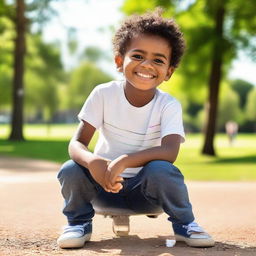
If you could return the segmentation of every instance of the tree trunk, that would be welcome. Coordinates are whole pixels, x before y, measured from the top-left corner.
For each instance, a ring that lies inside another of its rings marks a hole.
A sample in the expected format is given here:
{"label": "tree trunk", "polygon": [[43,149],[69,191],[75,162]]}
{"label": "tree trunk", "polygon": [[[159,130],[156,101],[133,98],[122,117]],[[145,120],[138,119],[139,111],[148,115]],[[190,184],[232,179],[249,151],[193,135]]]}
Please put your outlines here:
{"label": "tree trunk", "polygon": [[222,69],[223,53],[223,26],[225,13],[225,9],[223,3],[217,7],[215,17],[215,39],[213,47],[213,51],[211,68],[209,82],[209,95],[206,112],[207,112],[207,121],[205,129],[205,138],[204,145],[202,151],[203,154],[215,156],[216,155],[214,147],[214,138],[216,130],[216,126],[218,105],[218,99],[220,83],[222,74],[221,69]]}
{"label": "tree trunk", "polygon": [[24,140],[23,133],[23,102],[24,94],[23,83],[24,67],[25,45],[25,34],[26,26],[25,9],[25,5],[24,0],[16,0],[16,15],[15,19],[16,31],[15,47],[14,58],[14,64],[13,87],[13,102],[12,107],[13,105],[12,116],[11,133],[9,139],[12,140]]}

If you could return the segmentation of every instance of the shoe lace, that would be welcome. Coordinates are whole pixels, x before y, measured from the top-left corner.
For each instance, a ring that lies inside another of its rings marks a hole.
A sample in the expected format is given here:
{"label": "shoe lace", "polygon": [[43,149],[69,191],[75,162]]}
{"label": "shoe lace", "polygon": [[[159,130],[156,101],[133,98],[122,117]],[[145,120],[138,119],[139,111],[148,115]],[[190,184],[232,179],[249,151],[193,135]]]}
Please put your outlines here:
{"label": "shoe lace", "polygon": [[182,225],[184,226],[182,227],[187,229],[187,234],[189,235],[193,233],[204,233],[204,232],[203,228],[199,226],[196,222],[193,222],[187,225]]}

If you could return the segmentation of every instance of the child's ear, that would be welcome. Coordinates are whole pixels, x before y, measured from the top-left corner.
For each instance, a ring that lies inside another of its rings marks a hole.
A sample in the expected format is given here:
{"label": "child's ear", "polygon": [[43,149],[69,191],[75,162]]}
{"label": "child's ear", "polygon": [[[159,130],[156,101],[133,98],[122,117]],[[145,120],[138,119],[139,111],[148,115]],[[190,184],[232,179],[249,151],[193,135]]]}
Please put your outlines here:
{"label": "child's ear", "polygon": [[175,70],[175,67],[171,66],[170,66],[167,72],[165,79],[165,81],[168,81],[171,77]]}
{"label": "child's ear", "polygon": [[118,55],[114,57],[116,58],[115,59],[116,67],[118,71],[118,72],[122,72],[123,70],[123,60],[122,56]]}

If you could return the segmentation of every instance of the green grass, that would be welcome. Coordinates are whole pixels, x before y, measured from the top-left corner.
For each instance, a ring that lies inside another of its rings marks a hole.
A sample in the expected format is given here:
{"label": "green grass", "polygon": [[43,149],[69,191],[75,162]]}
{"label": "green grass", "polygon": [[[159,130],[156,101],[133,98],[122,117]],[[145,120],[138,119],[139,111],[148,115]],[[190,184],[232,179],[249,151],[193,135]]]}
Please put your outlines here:
{"label": "green grass", "polygon": [[187,179],[194,180],[212,180],[235,181],[239,180],[244,181],[256,180],[256,135],[252,134],[239,134],[232,147],[230,146],[225,135],[221,134],[222,135],[217,135],[216,146],[218,157],[213,157],[202,155],[200,153],[203,137],[200,135],[190,135],[187,137],[187,141],[182,147],[176,164],[182,171]]}
{"label": "green grass", "polygon": [[[0,154],[2,155],[23,157],[48,160],[61,163],[69,159],[68,152],[68,145],[69,141],[74,133],[76,129],[77,125],[73,124],[69,125],[50,125],[50,127],[46,125],[24,125],[24,135],[26,140],[21,142],[11,141],[6,140],[8,137],[10,131],[9,126],[5,125],[0,125]],[[97,139],[97,134],[92,140],[88,148],[92,151]]]}
{"label": "green grass", "polygon": [[[206,180],[213,181],[217,180],[228,181],[256,181],[256,134],[238,134],[237,138],[233,146],[230,146],[226,137],[224,134],[217,135],[215,144],[218,157],[212,157],[201,155],[200,152],[202,146],[203,138],[201,134],[187,134],[186,143],[182,144],[179,156],[175,164],[181,169],[187,180]],[[78,125],[51,125],[49,129],[44,125],[25,125],[24,133],[27,140],[23,142],[13,142],[6,140],[9,133],[9,127],[6,125],[0,125],[0,155],[16,156],[50,160],[61,163],[68,159],[67,147],[69,141],[77,126]],[[93,139],[89,147],[92,150],[97,139],[97,134]]]}

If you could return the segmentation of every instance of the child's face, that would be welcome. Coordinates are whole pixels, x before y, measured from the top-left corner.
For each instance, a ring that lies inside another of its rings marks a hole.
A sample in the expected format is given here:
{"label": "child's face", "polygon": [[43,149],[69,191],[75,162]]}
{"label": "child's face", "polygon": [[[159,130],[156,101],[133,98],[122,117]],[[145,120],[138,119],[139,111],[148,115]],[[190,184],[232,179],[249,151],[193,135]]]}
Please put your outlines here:
{"label": "child's face", "polygon": [[174,69],[170,64],[171,53],[171,49],[167,41],[163,38],[159,36],[143,34],[132,39],[128,47],[124,56],[116,56],[115,60],[120,72],[122,71],[126,79],[127,84],[141,90],[150,90],[154,89],[164,81],[169,79],[173,73]]}

